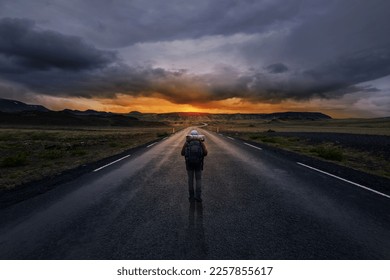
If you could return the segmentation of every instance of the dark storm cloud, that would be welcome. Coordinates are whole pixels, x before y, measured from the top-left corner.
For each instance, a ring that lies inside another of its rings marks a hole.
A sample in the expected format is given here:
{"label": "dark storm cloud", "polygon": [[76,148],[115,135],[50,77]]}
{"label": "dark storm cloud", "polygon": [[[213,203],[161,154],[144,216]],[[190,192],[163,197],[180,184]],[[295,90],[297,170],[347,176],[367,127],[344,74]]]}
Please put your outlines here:
{"label": "dark storm cloud", "polygon": [[38,21],[45,20],[50,27],[61,32],[76,34],[83,37],[88,36],[88,39],[101,46],[118,47],[127,46],[139,42],[167,41],[180,39],[197,38],[209,35],[229,35],[239,33],[254,33],[266,30],[271,26],[293,18],[299,11],[302,0],[287,1],[275,0],[243,0],[239,1],[233,0],[202,0],[192,1],[172,0],[168,1],[152,0],[131,1],[125,0],[108,1],[103,0],[70,1],[54,0],[49,3],[45,0],[37,0],[32,3],[26,3],[10,0],[2,0],[9,3],[0,8],[0,16],[27,17]]}
{"label": "dark storm cloud", "polygon": [[333,84],[336,86],[342,87],[348,85],[362,82],[376,79],[390,74],[390,45],[382,48],[378,48],[368,49],[353,53],[343,57],[341,57],[323,65],[317,69],[309,70],[304,73],[306,75],[314,80],[320,81],[326,84]]}
{"label": "dark storm cloud", "polygon": [[362,91],[375,92],[375,88],[368,88],[358,87],[353,85],[381,77],[390,74],[390,49],[382,48],[383,49],[368,50],[344,57],[339,58],[332,62],[310,69],[283,76],[276,75],[267,71],[259,71],[253,70],[243,74],[239,71],[231,67],[220,67],[213,73],[198,75],[183,70],[177,71],[170,71],[162,68],[142,67],[132,67],[119,63],[101,68],[78,71],[68,71],[61,69],[53,69],[49,71],[32,71],[21,74],[13,72],[2,74],[11,81],[16,81],[33,91],[54,96],[63,96],[93,98],[94,97],[113,98],[119,93],[134,96],[159,96],[172,102],[181,104],[192,103],[203,103],[237,97],[256,102],[262,102],[277,103],[287,99],[302,100],[307,100],[314,97],[329,98],[336,98],[352,92]]}
{"label": "dark storm cloud", "polygon": [[[347,0],[343,1],[308,1],[302,9],[301,14],[295,18],[298,23],[278,40],[272,40],[267,43],[265,47],[260,49],[266,52],[270,50],[270,56],[272,60],[276,57],[290,66],[294,64],[298,66],[310,67],[333,60],[339,57],[346,56],[364,50],[381,48],[390,46],[390,25],[390,18],[387,13],[390,9],[390,1],[382,0],[364,1],[366,0]],[[259,55],[257,49],[247,51],[248,59],[252,59]],[[272,53],[272,49],[277,50]]]}
{"label": "dark storm cloud", "polygon": [[[356,86],[358,84],[390,75],[390,18],[388,14],[390,2],[385,0],[325,1],[320,0],[306,1],[295,0],[229,1],[113,1],[108,6],[107,1],[50,1],[51,5],[43,5],[44,1],[37,0],[22,4],[17,1],[3,1],[9,4],[0,6],[0,16],[7,14],[21,18],[26,17],[37,20],[0,19],[0,79],[23,86],[33,92],[55,96],[88,97],[113,97],[118,93],[136,96],[158,96],[176,103],[203,103],[235,97],[258,102],[280,102],[287,99],[306,100],[316,97],[327,98],[338,98],[348,93],[363,91],[375,94],[376,89]],[[170,50],[171,58],[187,62],[187,50],[191,49],[193,58],[198,56],[211,65],[208,69],[224,61],[227,53],[236,65],[216,68],[207,74],[195,73],[190,62],[186,67],[187,71],[172,71],[161,67],[157,58],[165,56],[164,44],[174,47]],[[132,44],[136,44],[139,56],[147,61],[156,59],[158,67],[148,66],[144,63],[134,64],[130,58],[125,65],[120,47],[128,47],[128,51],[134,50]],[[149,52],[146,56],[142,51],[143,42],[149,42]],[[101,47],[120,48],[115,51],[103,51]],[[193,44],[202,48],[194,51],[189,46]],[[162,52],[154,55],[155,49]]]}
{"label": "dark storm cloud", "polygon": [[87,44],[77,37],[73,36],[68,36],[52,31],[43,31],[36,28],[34,22],[27,20],[6,18],[0,20],[0,59],[3,63],[1,68],[4,72],[7,65],[10,71],[18,70],[23,71],[46,70],[52,68],[67,70],[76,70],[91,69],[104,66],[114,61],[116,55],[112,52],[98,50],[94,47]]}
{"label": "dark storm cloud", "polygon": [[264,68],[270,73],[275,73],[273,74],[283,73],[288,71],[288,67],[282,63],[274,63],[276,64],[272,64]]}
{"label": "dark storm cloud", "polygon": [[[213,100],[219,100],[231,97],[240,97],[248,100],[266,102],[277,103],[287,99],[302,100],[307,100],[315,97],[328,98],[338,98],[348,93],[360,92],[376,93],[378,89],[371,87],[355,86],[358,84],[390,75],[390,47],[381,47],[383,48],[369,49],[360,51],[344,56],[338,57],[331,61],[306,70],[297,71],[286,76],[276,76],[272,74],[282,72],[286,70],[283,63],[274,64],[267,67],[265,72],[255,70],[245,74],[238,74],[228,77],[229,82],[218,84],[216,76],[210,76],[207,82]],[[223,78],[228,76],[221,73]]]}
{"label": "dark storm cloud", "polygon": [[95,97],[112,98],[118,93],[128,94],[133,96],[146,95],[151,95],[160,89],[162,91],[162,84],[167,84],[168,81],[173,80],[179,83],[181,78],[181,72],[177,72],[167,71],[161,68],[141,67],[131,67],[122,63],[117,63],[112,65],[100,68],[92,69],[86,69],[78,71],[69,71],[66,69],[54,69],[43,71],[7,72],[3,71],[2,76],[6,80],[23,86],[33,92],[52,96],[77,97],[91,98]]}

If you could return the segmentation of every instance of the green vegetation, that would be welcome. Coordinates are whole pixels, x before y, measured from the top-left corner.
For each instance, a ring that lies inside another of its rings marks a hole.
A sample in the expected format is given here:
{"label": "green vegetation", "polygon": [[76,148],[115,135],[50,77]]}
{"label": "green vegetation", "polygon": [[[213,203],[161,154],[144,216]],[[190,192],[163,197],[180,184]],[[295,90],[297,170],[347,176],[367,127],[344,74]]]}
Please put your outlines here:
{"label": "green vegetation", "polygon": [[[78,157],[87,155],[89,153],[85,150],[79,149],[75,149],[71,151],[71,156],[73,156]],[[109,145],[112,147],[114,146]]]}
{"label": "green vegetation", "polygon": [[43,151],[40,155],[41,158],[44,159],[53,160],[63,158],[65,156],[65,152],[60,150],[51,150],[47,151]]}
{"label": "green vegetation", "polygon": [[14,156],[9,156],[4,158],[1,163],[1,167],[6,168],[14,167],[23,166],[27,164],[27,155],[24,153],[20,153]]}
{"label": "green vegetation", "polygon": [[323,145],[312,148],[310,151],[311,152],[322,158],[333,161],[341,161],[344,159],[344,155],[342,149],[338,147],[336,147],[332,145]]}
{"label": "green vegetation", "polygon": [[3,188],[11,188],[17,185],[42,178],[43,177],[58,174],[65,170],[69,169],[110,156],[121,153],[126,150],[154,140],[158,137],[165,137],[169,135],[166,131],[166,128],[156,127],[138,127],[136,128],[88,128],[68,129],[64,128],[16,129],[0,128],[0,186]]}

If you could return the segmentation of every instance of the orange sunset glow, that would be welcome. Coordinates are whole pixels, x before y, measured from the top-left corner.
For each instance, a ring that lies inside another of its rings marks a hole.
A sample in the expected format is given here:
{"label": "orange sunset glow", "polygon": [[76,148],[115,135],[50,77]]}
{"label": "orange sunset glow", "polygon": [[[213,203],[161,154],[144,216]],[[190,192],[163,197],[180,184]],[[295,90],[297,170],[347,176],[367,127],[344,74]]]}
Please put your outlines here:
{"label": "orange sunset glow", "polygon": [[38,100],[40,104],[42,104],[53,110],[62,110],[66,108],[77,110],[83,110],[92,109],[100,111],[119,113],[128,113],[132,111],[138,111],[144,113],[158,113],[181,112],[226,113],[266,113],[290,111],[320,111],[328,114],[333,117],[340,118],[351,117],[352,115],[343,112],[343,107],[339,106],[339,110],[335,109],[333,104],[329,103],[329,107],[324,106],[324,101],[318,99],[305,102],[287,101],[275,104],[263,103],[254,103],[238,98],[231,98],[219,101],[211,101],[206,103],[188,104],[176,104],[161,98],[153,97],[134,97],[126,95],[119,95],[113,99],[97,98],[93,99],[79,98],[66,98],[41,96]]}

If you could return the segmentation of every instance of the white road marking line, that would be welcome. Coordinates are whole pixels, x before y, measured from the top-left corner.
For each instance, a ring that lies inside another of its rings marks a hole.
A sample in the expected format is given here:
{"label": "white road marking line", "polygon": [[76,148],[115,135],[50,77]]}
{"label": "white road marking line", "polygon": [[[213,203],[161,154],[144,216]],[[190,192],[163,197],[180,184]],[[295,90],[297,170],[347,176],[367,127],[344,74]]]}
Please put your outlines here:
{"label": "white road marking line", "polygon": [[263,148],[257,147],[248,143],[244,142],[245,145],[252,147],[259,150],[263,150],[261,149]]}
{"label": "white road marking line", "polygon": [[148,148],[158,143],[159,142],[155,142],[151,144],[146,147]]}
{"label": "white road marking line", "polygon": [[169,137],[166,137],[161,140],[165,140]]}
{"label": "white road marking line", "polygon": [[221,136],[223,136],[223,134],[221,133],[217,133]]}
{"label": "white road marking line", "polygon": [[234,138],[227,136],[227,138],[231,139],[232,140],[236,140]]}
{"label": "white road marking line", "polygon": [[375,193],[382,196],[387,197],[385,198],[390,198],[390,195],[385,194],[367,187],[354,182],[348,180],[332,174],[318,169],[304,164],[299,162],[297,162],[297,164],[316,171],[327,175],[338,179],[354,185],[364,189]]}
{"label": "white road marking line", "polygon": [[93,172],[96,172],[115,163],[116,163],[130,156],[131,155],[126,155],[128,156],[125,156],[119,159],[112,162],[101,167],[94,170]]}

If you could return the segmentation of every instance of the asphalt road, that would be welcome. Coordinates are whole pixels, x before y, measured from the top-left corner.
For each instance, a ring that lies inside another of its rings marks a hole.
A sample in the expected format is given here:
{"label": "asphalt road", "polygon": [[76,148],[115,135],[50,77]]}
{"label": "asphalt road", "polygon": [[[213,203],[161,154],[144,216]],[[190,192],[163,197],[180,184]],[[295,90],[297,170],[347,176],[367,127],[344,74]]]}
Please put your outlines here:
{"label": "asphalt road", "polygon": [[43,194],[1,210],[0,215],[0,259],[390,259],[390,199],[300,165],[287,158],[282,158],[267,150],[259,150],[240,141],[201,130],[206,135],[209,154],[205,160],[205,169],[203,173],[203,203],[192,203],[188,202],[186,170],[180,152],[187,129],[97,171],[86,174]]}

